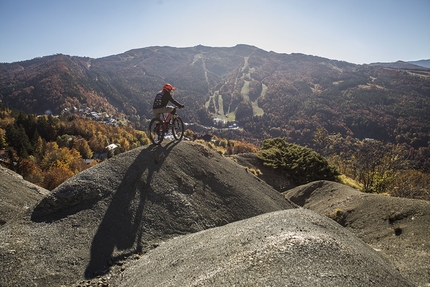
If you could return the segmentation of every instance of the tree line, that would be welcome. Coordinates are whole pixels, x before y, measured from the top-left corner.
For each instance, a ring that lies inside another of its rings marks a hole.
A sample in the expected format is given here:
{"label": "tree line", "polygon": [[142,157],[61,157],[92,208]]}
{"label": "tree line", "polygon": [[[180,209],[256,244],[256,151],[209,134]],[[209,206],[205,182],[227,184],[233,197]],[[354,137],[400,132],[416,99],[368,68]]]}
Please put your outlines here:
{"label": "tree line", "polygon": [[[149,140],[145,132],[126,127],[113,126],[82,118],[75,115],[59,118],[49,115],[37,116],[33,114],[27,114],[4,108],[0,112],[0,147],[3,151],[2,162],[10,168],[22,175],[24,179],[50,190],[54,188],[68,178],[96,164],[104,159],[139,146],[148,144]],[[111,144],[115,144],[115,148],[109,150],[105,148]]]}
{"label": "tree line", "polygon": [[404,143],[385,143],[381,141],[367,138],[361,140],[348,136],[343,136],[339,133],[335,133],[329,134],[325,128],[318,128],[314,134],[314,149],[327,158],[328,162],[337,167],[340,173],[358,182],[362,191],[376,193],[385,193],[394,196],[430,200],[430,150],[427,146],[415,149]]}
{"label": "tree line", "polygon": [[[254,152],[267,166],[285,171],[294,183],[301,184],[320,179],[339,180],[339,174],[357,183],[356,187],[365,192],[386,193],[395,196],[430,200],[430,173],[430,148],[413,149],[405,143],[392,144],[370,139],[359,140],[350,136],[343,136],[339,133],[330,133],[321,126],[309,135],[312,139],[312,144],[306,147],[291,142],[285,137],[268,137],[258,146],[243,140],[234,140],[231,131],[228,138],[214,136],[209,144],[219,149],[220,153],[226,155],[248,152]],[[0,112],[0,149],[3,153],[2,162],[23,176],[26,180],[51,190],[68,178],[114,155],[150,143],[145,132],[127,127],[118,127],[100,123],[74,115],[58,118],[51,115],[37,116],[3,108]],[[193,139],[193,132],[187,129],[186,136]],[[114,142],[116,149],[107,150],[106,147]]]}

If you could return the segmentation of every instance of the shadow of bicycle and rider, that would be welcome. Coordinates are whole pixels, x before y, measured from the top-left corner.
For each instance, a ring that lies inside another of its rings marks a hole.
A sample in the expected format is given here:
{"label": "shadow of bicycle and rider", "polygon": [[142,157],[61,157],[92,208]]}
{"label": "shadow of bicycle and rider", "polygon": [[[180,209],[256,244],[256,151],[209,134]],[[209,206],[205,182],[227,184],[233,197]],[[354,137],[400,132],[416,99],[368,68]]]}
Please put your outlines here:
{"label": "shadow of bicycle and rider", "polygon": [[113,196],[104,216],[92,241],[90,252],[90,260],[84,275],[88,279],[108,272],[111,265],[130,255],[142,252],[142,242],[144,210],[147,195],[153,191],[151,185],[154,173],[158,172],[167,156],[178,142],[172,141],[164,145],[152,145],[140,153],[129,167],[116,191]]}

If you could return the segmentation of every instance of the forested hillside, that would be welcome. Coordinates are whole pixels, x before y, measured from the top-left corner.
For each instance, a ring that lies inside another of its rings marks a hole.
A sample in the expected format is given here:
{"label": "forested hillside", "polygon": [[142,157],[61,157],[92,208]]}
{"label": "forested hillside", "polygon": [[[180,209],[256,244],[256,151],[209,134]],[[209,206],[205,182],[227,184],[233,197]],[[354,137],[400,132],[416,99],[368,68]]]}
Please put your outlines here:
{"label": "forested hillside", "polygon": [[264,51],[252,46],[240,45],[232,48],[214,48],[199,46],[191,48],[154,47],[132,50],[122,54],[96,59],[57,55],[9,64],[0,64],[0,99],[6,106],[22,110],[28,113],[42,113],[49,108],[58,114],[65,108],[89,106],[98,111],[149,118],[153,97],[165,81],[169,82],[178,88],[175,96],[189,108],[183,116],[186,121],[210,125],[214,117],[236,122],[245,128],[245,135],[249,138],[262,138],[275,135],[285,136],[298,143],[309,143],[312,131],[319,127],[327,129],[329,133],[335,132],[360,138],[373,138],[384,141],[405,142],[415,147],[426,146],[429,140],[430,114],[430,70],[403,70],[370,65],[357,65],[301,54],[280,54]]}
{"label": "forested hillside", "polygon": [[151,108],[154,95],[166,81],[178,88],[174,96],[188,107],[182,116],[186,122],[190,122],[211,125],[214,118],[237,122],[245,130],[241,136],[253,141],[273,136],[283,136],[296,143],[311,144],[313,132],[318,128],[361,139],[370,138],[393,143],[405,143],[415,148],[428,147],[430,123],[430,70],[423,67],[419,70],[395,69],[372,65],[358,65],[300,54],[279,54],[243,44],[230,48],[213,48],[201,46],[189,48],[153,47],[133,50],[117,55],[96,59],[56,55],[10,64],[0,64],[0,99],[5,106],[31,113],[42,113],[49,108],[58,115],[64,109],[90,107],[96,111],[126,116],[133,120],[138,128],[146,118],[152,117]]}
{"label": "forested hillside", "polygon": [[[187,48],[153,47],[132,50],[121,54],[97,59],[56,55],[8,64],[0,64],[0,102],[6,109],[13,108],[29,114],[41,114],[48,109],[59,115],[65,111],[84,110],[109,114],[113,117],[127,119],[133,129],[144,130],[152,114],[151,109],[154,95],[166,81],[178,88],[174,93],[175,98],[187,106],[179,112],[185,122],[197,124],[188,127],[196,132],[208,132],[221,138],[244,141],[261,146],[264,139],[281,137],[289,142],[309,147],[320,153],[338,166],[341,172],[361,181],[367,190],[379,190],[400,171],[412,171],[427,174],[430,169],[430,69],[417,66],[396,68],[378,65],[359,65],[302,54],[281,54],[265,51],[246,44],[228,48],[215,48],[200,46]],[[240,128],[213,129],[209,131],[204,126],[228,127],[234,123]]]}
{"label": "forested hillside", "polygon": [[[43,115],[26,114],[12,109],[4,108],[0,103],[0,164],[22,175],[24,179],[47,189],[51,190],[67,179],[86,169],[95,165],[113,156],[150,143],[146,133],[128,126],[121,125],[86,117],[78,112],[65,114],[59,117]],[[221,154],[227,155],[257,151],[257,147],[249,143],[232,140],[214,138],[215,143],[209,142],[209,146],[215,149]],[[185,133],[186,138],[192,138],[194,132],[188,129]]]}
{"label": "forested hillside", "polygon": [[144,132],[135,130],[129,127],[119,127],[106,124],[76,116],[57,118],[50,115],[36,116],[32,114],[19,113],[13,110],[0,108],[0,160],[1,164],[21,174],[26,180],[50,190],[54,188],[67,179],[109,157],[149,143],[149,140]]}

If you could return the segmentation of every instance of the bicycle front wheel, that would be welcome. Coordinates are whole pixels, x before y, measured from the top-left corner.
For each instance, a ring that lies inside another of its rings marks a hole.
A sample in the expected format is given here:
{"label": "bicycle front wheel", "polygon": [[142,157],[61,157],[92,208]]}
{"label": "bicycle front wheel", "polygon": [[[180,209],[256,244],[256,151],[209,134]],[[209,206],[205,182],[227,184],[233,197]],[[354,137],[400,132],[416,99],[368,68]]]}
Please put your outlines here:
{"label": "bicycle front wheel", "polygon": [[150,123],[149,125],[149,129],[148,131],[149,137],[152,143],[158,145],[163,141],[164,137],[164,131],[162,126],[162,122],[161,120],[157,118],[153,118]]}
{"label": "bicycle front wheel", "polygon": [[174,137],[176,140],[180,140],[183,138],[184,132],[184,124],[182,119],[178,116],[173,119],[172,129],[172,133]]}

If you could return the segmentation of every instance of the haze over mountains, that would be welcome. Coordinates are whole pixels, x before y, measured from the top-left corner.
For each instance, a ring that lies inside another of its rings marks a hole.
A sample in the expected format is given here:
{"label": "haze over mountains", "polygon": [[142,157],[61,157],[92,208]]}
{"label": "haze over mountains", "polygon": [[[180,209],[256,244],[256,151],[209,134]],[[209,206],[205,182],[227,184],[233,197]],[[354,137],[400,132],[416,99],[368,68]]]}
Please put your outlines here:
{"label": "haze over mountains", "polygon": [[428,60],[423,60],[413,61],[409,61],[409,63],[419,66],[426,67],[426,68],[430,68],[430,59]]}
{"label": "haze over mountains", "polygon": [[420,60],[418,61],[409,61],[407,62],[403,61],[399,61],[391,63],[383,63],[379,62],[375,63],[371,63],[371,65],[374,65],[386,67],[401,69],[407,69],[414,70],[412,69],[421,70],[424,68],[430,68],[430,60]]}
{"label": "haze over mountains", "polygon": [[428,60],[402,64],[381,64],[359,65],[302,54],[281,54],[265,51],[253,46],[239,45],[229,48],[215,48],[200,46],[187,48],[153,47],[131,50],[121,54],[97,59],[56,55],[8,64],[0,64],[0,99],[4,105],[31,113],[42,113],[50,108],[56,115],[67,109],[90,107],[94,110],[120,115],[126,115],[129,119],[137,121],[152,117],[151,110],[154,95],[166,81],[177,87],[175,97],[187,106],[181,116],[188,122],[211,125],[214,118],[237,122],[244,130],[240,137],[251,140],[260,140],[267,137],[282,136],[301,144],[310,143],[312,135],[308,132],[323,126],[329,133],[334,132],[359,138],[370,138],[394,142],[405,142],[415,147],[428,146],[430,125],[430,69],[416,65],[428,65]]}

